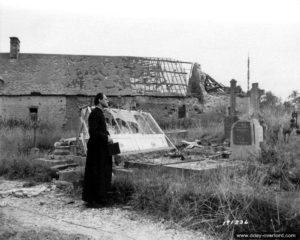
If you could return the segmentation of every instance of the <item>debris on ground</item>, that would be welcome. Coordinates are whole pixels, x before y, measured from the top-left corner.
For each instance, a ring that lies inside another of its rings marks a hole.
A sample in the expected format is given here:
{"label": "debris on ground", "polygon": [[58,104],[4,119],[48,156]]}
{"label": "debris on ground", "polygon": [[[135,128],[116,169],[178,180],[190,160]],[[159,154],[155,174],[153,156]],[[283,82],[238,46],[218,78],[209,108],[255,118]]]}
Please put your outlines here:
{"label": "debris on ground", "polygon": [[184,160],[185,158],[182,153],[181,151],[175,150],[176,151],[171,151],[166,153],[165,155],[164,153],[164,157],[175,158],[181,158],[179,159]]}
{"label": "debris on ground", "polygon": [[198,140],[197,140],[193,142],[189,142],[185,140],[182,140],[182,143],[189,145],[184,149],[191,149],[196,147],[201,148],[205,147],[203,146],[201,144],[200,145]]}
{"label": "debris on ground", "polygon": [[35,197],[46,191],[52,191],[51,186],[39,185],[37,186],[36,186],[25,188],[16,188],[3,191],[0,191],[0,197],[6,197],[10,195],[21,198],[24,197]]}

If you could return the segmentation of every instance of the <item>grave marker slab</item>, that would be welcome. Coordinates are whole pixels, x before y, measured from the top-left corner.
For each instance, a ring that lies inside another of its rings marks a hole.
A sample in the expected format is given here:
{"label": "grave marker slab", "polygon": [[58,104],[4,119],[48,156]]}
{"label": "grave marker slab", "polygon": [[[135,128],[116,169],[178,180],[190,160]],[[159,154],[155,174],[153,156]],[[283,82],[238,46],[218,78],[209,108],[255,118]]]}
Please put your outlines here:
{"label": "grave marker slab", "polygon": [[238,121],[232,130],[233,132],[232,137],[233,135],[233,144],[236,145],[252,145],[251,122],[249,121]]}
{"label": "grave marker slab", "polygon": [[260,144],[263,140],[263,130],[259,123],[257,119],[252,119],[250,120],[240,120],[236,122],[232,125],[231,134],[231,142],[230,146],[232,153],[230,159],[246,160],[252,157],[257,157],[260,152]]}

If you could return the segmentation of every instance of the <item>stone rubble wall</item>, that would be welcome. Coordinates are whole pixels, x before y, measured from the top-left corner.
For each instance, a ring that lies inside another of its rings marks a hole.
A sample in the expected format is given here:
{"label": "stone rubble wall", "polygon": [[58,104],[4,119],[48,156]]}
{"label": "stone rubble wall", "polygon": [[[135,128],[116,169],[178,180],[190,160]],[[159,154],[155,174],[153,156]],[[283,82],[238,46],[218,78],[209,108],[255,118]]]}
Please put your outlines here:
{"label": "stone rubble wall", "polygon": [[[2,96],[0,99],[0,114],[1,118],[13,118],[22,119],[26,121],[30,120],[29,107],[38,107],[38,116],[41,122],[45,122],[51,125],[53,124],[59,128],[63,128],[67,130],[72,130],[77,131],[79,127],[80,123],[79,117],[80,113],[79,107],[93,103],[92,102],[93,97],[81,96]],[[185,105],[186,112],[185,117],[188,118],[196,118],[201,114],[208,112],[214,112],[226,114],[226,109],[230,104],[230,95],[215,95],[206,94],[205,103],[200,103],[198,99],[194,97],[184,97],[179,98],[173,97],[161,97],[139,96],[125,96],[119,97],[113,96],[109,96],[112,107],[133,110],[139,110],[151,113],[156,120],[163,121],[174,120],[179,119],[179,109]],[[245,113],[247,106],[247,98],[241,98],[237,97],[237,109],[238,113]]]}
{"label": "stone rubble wall", "polygon": [[[135,96],[125,96],[121,97],[109,96],[110,103],[111,107],[116,108],[131,110],[138,110],[151,113],[154,118],[158,121],[163,121],[174,120],[179,118],[179,109],[185,106],[186,112],[185,117],[194,118],[196,117],[204,111],[203,105],[199,103],[198,98],[188,97],[184,98],[166,97]],[[79,124],[79,107],[84,105],[91,104],[91,97],[67,97],[66,102],[67,107],[66,122],[67,122],[66,127],[68,129],[74,129],[78,128]]]}
{"label": "stone rubble wall", "polygon": [[7,118],[20,119],[26,121],[30,121],[30,113],[29,108],[34,107],[38,107],[38,117],[40,121],[46,123],[50,125],[56,125],[61,126],[65,124],[66,116],[66,97],[62,96],[0,96],[0,115],[2,119],[9,119]]}
{"label": "stone rubble wall", "polygon": [[[228,107],[230,107],[230,96],[229,94],[219,95],[213,95],[207,94],[206,97],[204,105],[205,112],[216,111],[214,112],[222,113],[226,114],[227,112]],[[241,97],[237,96],[236,99],[236,107],[237,115],[242,115],[247,113],[248,111],[250,102],[248,97]]]}

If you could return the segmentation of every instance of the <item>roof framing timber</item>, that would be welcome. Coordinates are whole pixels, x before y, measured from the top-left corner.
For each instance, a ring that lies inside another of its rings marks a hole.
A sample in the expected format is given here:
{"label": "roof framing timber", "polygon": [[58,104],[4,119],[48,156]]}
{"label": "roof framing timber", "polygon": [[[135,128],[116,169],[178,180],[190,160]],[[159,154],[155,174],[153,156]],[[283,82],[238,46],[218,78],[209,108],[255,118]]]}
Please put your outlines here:
{"label": "roof framing timber", "polygon": [[170,59],[156,58],[137,58],[133,60],[135,60],[137,65],[141,68],[142,73],[140,77],[135,78],[131,78],[131,87],[138,92],[147,93],[154,92],[166,94],[174,94],[184,96],[186,95],[188,77],[192,68],[193,63],[189,62],[183,62]]}

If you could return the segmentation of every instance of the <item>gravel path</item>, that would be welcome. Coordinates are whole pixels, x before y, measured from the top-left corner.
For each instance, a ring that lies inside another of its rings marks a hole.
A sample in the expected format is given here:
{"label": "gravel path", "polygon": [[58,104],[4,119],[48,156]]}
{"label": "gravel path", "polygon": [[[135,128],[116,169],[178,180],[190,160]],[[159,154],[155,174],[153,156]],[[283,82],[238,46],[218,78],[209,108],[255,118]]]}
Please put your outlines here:
{"label": "gravel path", "polygon": [[[212,239],[198,232],[190,231],[185,230],[179,227],[174,228],[170,223],[153,221],[148,217],[131,209],[127,209],[121,206],[115,206],[98,209],[94,209],[86,208],[83,202],[80,200],[72,198],[62,191],[58,189],[52,184],[45,184],[26,189],[20,190],[23,186],[24,182],[2,180],[0,182],[0,239],[64,239],[68,240],[71,239],[82,240],[89,239],[136,240],[167,240],[171,239],[176,240],[205,240]],[[33,188],[40,189],[44,191],[36,195],[32,194],[29,198],[26,194],[26,191]],[[13,193],[8,191],[12,189],[16,190]]]}

